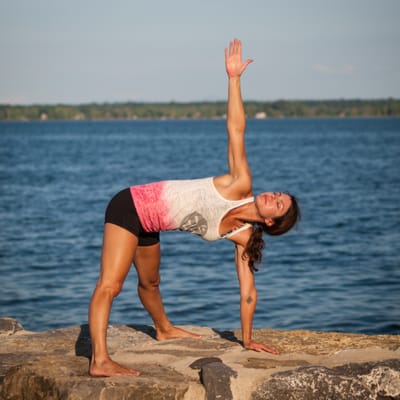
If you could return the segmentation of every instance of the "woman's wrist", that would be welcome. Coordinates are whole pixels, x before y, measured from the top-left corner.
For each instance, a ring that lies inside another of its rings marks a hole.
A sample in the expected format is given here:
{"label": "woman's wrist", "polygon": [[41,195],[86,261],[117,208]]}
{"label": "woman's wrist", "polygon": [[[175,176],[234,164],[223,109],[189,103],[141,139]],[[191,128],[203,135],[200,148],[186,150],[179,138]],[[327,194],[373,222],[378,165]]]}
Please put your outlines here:
{"label": "woman's wrist", "polygon": [[251,339],[252,334],[248,332],[246,332],[244,333],[242,329],[242,340],[244,347],[245,347],[252,342],[252,337]]}
{"label": "woman's wrist", "polygon": [[251,339],[245,339],[247,340],[242,340],[243,346],[245,348],[247,348],[250,344],[252,341]]}

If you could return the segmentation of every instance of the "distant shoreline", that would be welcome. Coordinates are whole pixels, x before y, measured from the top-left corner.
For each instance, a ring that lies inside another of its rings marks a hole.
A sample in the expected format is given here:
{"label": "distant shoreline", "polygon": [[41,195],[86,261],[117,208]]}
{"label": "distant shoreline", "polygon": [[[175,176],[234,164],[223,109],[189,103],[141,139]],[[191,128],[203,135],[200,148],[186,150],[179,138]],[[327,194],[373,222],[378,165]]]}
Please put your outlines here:
{"label": "distant shoreline", "polygon": [[[0,124],[5,123],[24,123],[35,122],[39,123],[64,122],[76,123],[83,122],[90,122],[94,123],[107,122],[180,122],[189,121],[193,122],[198,121],[198,122],[205,121],[224,121],[227,119],[222,117],[212,118],[208,118],[203,118],[124,118],[126,119],[118,118],[112,118],[104,119],[100,118],[96,119],[25,119],[0,119]],[[345,117],[337,116],[301,116],[303,117],[295,116],[291,117],[287,116],[275,117],[270,117],[262,119],[253,117],[247,117],[247,121],[253,121],[258,120],[262,121],[297,120],[337,120],[344,119],[342,120],[361,119],[365,120],[372,119],[383,119],[381,120],[399,119],[400,115],[388,116],[371,116],[367,115],[365,116],[343,116]]]}
{"label": "distant shoreline", "polygon": [[[210,101],[208,102],[192,102],[146,103],[142,102],[108,103],[92,103],[73,105],[61,104],[43,105],[14,105],[0,104],[0,121],[75,120],[174,120],[226,119],[226,101]],[[245,101],[245,107],[248,118],[262,119],[277,118],[321,118],[400,117],[400,99],[387,98],[387,99],[361,100],[357,99],[351,100],[289,100],[267,101]]]}

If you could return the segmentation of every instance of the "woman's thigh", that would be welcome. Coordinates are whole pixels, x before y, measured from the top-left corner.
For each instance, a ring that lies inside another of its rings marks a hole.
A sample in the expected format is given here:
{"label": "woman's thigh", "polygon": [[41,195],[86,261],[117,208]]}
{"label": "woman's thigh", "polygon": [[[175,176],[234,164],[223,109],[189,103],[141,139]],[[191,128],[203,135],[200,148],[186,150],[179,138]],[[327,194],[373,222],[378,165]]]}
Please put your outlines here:
{"label": "woman's thigh", "polygon": [[107,285],[112,285],[118,283],[122,285],[129,271],[133,261],[137,247],[138,242],[138,238],[133,234],[127,230],[111,223],[106,223],[104,227],[103,247],[102,248],[101,263],[100,284]]}

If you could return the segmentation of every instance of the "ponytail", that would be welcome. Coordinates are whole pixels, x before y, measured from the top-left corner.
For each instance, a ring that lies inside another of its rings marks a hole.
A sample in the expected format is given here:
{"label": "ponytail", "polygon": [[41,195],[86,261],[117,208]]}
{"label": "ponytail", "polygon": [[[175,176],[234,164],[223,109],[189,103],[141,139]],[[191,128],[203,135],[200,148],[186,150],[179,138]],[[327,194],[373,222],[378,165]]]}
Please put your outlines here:
{"label": "ponytail", "polygon": [[263,238],[263,224],[256,223],[254,227],[251,235],[247,243],[243,256],[248,262],[249,267],[253,273],[259,269],[254,265],[261,263],[262,259],[262,251],[265,246],[265,242]]}

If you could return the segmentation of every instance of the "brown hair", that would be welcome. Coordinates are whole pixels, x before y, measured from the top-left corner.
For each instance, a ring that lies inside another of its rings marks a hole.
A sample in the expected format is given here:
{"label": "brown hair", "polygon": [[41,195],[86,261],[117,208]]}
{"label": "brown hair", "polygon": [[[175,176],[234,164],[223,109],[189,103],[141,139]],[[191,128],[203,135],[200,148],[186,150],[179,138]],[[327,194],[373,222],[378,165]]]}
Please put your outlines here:
{"label": "brown hair", "polygon": [[263,232],[273,236],[281,235],[287,232],[300,221],[301,215],[299,205],[297,199],[291,194],[287,193],[291,199],[291,205],[285,214],[278,218],[274,219],[274,223],[271,227],[263,223],[256,223],[254,227],[253,232],[249,239],[245,249],[243,257],[248,260],[248,265],[253,272],[259,270],[254,266],[262,261],[262,251],[265,246],[265,242],[263,238]]}

